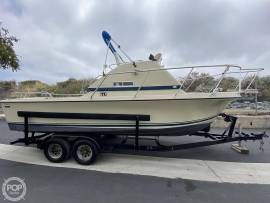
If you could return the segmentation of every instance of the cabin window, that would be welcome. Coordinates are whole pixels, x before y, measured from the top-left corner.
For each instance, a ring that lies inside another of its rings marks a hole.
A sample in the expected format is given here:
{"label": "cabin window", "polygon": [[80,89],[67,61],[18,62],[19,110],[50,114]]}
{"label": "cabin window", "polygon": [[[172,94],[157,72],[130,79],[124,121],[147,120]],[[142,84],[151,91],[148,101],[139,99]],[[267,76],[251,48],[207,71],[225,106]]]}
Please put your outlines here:
{"label": "cabin window", "polygon": [[133,82],[123,82],[123,86],[133,86]]}
{"label": "cabin window", "polygon": [[113,86],[122,86],[123,85],[122,82],[115,82],[114,81]]}
{"label": "cabin window", "polygon": [[115,82],[114,81],[113,86],[117,87],[122,86],[132,86],[135,84],[132,82]]}

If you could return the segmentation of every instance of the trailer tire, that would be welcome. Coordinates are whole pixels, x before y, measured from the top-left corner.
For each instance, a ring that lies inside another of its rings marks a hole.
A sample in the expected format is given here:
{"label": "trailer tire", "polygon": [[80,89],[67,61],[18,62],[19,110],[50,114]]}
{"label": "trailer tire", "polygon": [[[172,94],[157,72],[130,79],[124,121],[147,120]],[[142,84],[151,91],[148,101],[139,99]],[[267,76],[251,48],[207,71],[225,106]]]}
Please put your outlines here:
{"label": "trailer tire", "polygon": [[71,148],[69,142],[64,139],[58,138],[51,138],[45,142],[44,151],[44,153],[47,159],[52,162],[56,163],[60,163],[66,161],[70,156],[71,152]]}
{"label": "trailer tire", "polygon": [[86,139],[81,139],[76,142],[75,143],[73,149],[73,154],[74,158],[77,162],[78,163],[82,165],[89,165],[93,163],[96,159],[98,154],[98,150],[96,145],[93,141]]}

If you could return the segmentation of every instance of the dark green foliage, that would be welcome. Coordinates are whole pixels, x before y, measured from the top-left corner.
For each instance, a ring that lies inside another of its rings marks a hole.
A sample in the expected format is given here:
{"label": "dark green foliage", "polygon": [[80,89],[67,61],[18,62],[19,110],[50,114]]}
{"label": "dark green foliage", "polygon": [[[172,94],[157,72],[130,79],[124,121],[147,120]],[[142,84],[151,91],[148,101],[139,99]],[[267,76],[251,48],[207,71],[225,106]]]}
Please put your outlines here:
{"label": "dark green foliage", "polygon": [[16,82],[14,81],[0,81],[0,100],[10,96],[10,95],[12,92],[13,91],[16,89]]}
{"label": "dark green foliage", "polygon": [[190,76],[186,81],[184,84],[184,90],[188,91],[189,92],[197,91],[200,92],[210,91],[213,86],[214,86],[215,82],[214,78],[207,73],[203,73],[193,72]]}
{"label": "dark green foliage", "polygon": [[270,76],[264,76],[266,77],[261,77],[258,81],[257,79],[258,83],[257,81],[257,87],[260,91],[260,98],[261,100],[265,100],[270,101]]}
{"label": "dark green foliage", "polygon": [[7,91],[12,90],[16,88],[16,81],[0,81],[0,89]]}
{"label": "dark green foliage", "polygon": [[19,40],[13,36],[10,36],[8,30],[4,28],[0,27],[0,68],[7,69],[12,69],[12,71],[15,71],[19,69],[19,60],[14,50],[14,43],[15,43]]}
{"label": "dark green foliage", "polygon": [[220,86],[222,89],[222,91],[226,91],[235,89],[237,86],[239,81],[235,78],[231,77],[225,77],[222,81],[220,85]]}
{"label": "dark green foliage", "polygon": [[18,91],[23,92],[36,92],[47,91],[47,90],[49,86],[50,85],[48,85],[37,80],[26,80],[28,81],[23,81],[18,84]]}
{"label": "dark green foliage", "polygon": [[78,80],[71,78],[66,81],[62,82],[59,82],[55,85],[50,86],[48,89],[48,91],[53,93],[60,94],[79,94],[80,92],[85,90],[94,80],[92,79],[82,80]]}

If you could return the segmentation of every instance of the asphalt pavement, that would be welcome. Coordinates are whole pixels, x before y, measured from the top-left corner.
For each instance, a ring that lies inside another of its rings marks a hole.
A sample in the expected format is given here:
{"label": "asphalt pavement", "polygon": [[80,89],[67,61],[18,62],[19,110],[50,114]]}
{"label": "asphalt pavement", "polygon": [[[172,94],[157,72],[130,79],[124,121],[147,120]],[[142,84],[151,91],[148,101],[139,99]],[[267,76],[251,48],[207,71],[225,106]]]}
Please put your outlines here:
{"label": "asphalt pavement", "polygon": [[[261,202],[269,202],[270,196],[269,185],[236,184],[205,182],[180,179],[173,179],[159,178],[147,176],[139,176],[124,174],[113,174],[81,170],[38,166],[1,160],[0,163],[1,172],[0,176],[3,178],[14,176],[23,178],[27,186],[27,194],[22,202],[33,203],[40,202],[38,203],[52,202],[50,203],[89,202],[101,203],[114,202],[146,203],[153,202],[157,203],[168,202],[186,202],[184,203],[193,202],[218,202],[222,203],[233,202],[244,202],[248,203]],[[7,202],[7,201],[0,196],[0,202]]]}

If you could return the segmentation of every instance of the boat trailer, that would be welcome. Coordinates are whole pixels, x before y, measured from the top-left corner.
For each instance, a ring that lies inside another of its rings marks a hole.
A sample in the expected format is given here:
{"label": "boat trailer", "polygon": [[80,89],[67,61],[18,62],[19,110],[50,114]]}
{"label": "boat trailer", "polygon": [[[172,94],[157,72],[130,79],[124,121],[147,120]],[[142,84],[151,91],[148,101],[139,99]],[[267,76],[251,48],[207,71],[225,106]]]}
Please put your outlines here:
{"label": "boat trailer", "polygon": [[[81,164],[86,165],[91,164],[95,160],[97,155],[101,152],[112,152],[118,150],[147,151],[172,151],[221,144],[239,141],[237,142],[252,140],[260,140],[260,149],[263,149],[263,138],[268,137],[265,132],[256,134],[254,133],[244,133],[235,129],[237,117],[223,113],[219,115],[230,125],[221,133],[214,133],[210,132],[210,127],[201,131],[188,135],[191,136],[197,136],[206,138],[210,140],[183,144],[167,145],[161,144],[159,137],[150,138],[154,136],[141,136],[140,131],[140,121],[150,121],[150,115],[118,114],[104,114],[72,113],[38,112],[18,111],[18,116],[24,118],[24,137],[10,143],[12,144],[23,143],[26,145],[33,144],[37,144],[37,147],[44,150],[45,155],[47,159],[53,162],[62,162],[66,160],[73,154],[76,161]],[[29,131],[29,118],[53,118],[76,119],[88,119],[111,120],[119,120],[134,121],[135,129],[134,135],[122,136],[115,136],[121,138],[116,142],[112,143],[108,137],[95,134],[87,133],[72,133],[46,132],[36,134],[36,132]],[[50,145],[62,145],[66,156],[59,158],[52,157],[55,150],[50,154],[49,150],[51,149]],[[82,146],[89,146],[91,153],[91,160],[86,161],[81,157],[83,156],[75,155]],[[156,145],[149,145],[141,144],[139,143],[144,140],[151,140]],[[130,143],[128,143],[128,140],[135,140]]]}
{"label": "boat trailer", "polygon": [[[235,128],[237,117],[225,114],[225,113],[220,114],[224,121],[230,123],[228,127],[221,134],[213,133],[209,132],[210,129],[203,131],[199,131],[188,136],[198,136],[208,138],[211,140],[207,141],[197,142],[167,146],[160,143],[158,137],[154,139],[148,138],[144,138],[140,137],[140,121],[150,121],[150,115],[116,114],[81,114],[71,113],[73,114],[65,113],[55,113],[33,112],[19,111],[17,116],[24,117],[24,137],[10,143],[12,144],[19,143],[23,143],[26,145],[32,144],[36,144],[40,138],[50,135],[57,135],[57,133],[44,133],[40,135],[35,136],[35,132],[31,132],[32,136],[29,137],[28,123],[30,117],[41,118],[55,118],[78,119],[91,119],[114,120],[135,120],[135,136],[124,136],[120,143],[112,145],[108,144],[104,144],[104,147],[108,147],[110,146],[116,149],[130,149],[148,151],[169,151],[185,149],[207,146],[226,143],[231,142],[239,141],[258,140],[263,140],[264,137],[268,137],[265,132],[261,133],[247,133],[236,131]],[[157,146],[140,145],[138,140],[154,140]],[[126,144],[127,139],[134,139],[134,144]],[[65,136],[72,136],[72,134],[68,134]]]}

